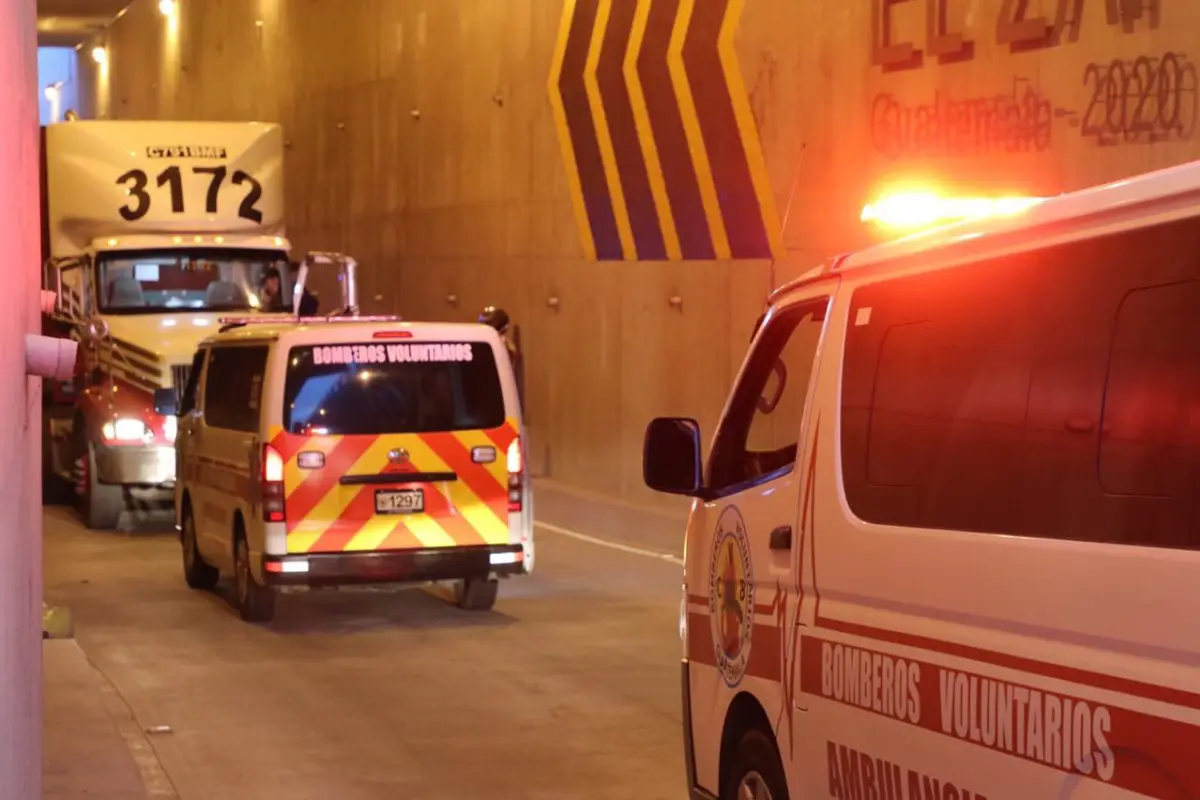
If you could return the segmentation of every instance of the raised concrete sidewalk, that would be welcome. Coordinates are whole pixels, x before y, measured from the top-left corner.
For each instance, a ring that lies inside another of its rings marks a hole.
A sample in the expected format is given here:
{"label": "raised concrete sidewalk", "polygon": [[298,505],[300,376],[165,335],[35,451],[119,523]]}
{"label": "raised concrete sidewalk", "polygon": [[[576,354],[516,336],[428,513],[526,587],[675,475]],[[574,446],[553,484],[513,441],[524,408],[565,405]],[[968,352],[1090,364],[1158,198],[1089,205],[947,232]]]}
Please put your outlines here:
{"label": "raised concrete sidewalk", "polygon": [[44,712],[43,749],[43,798],[58,800],[85,798],[105,800],[140,800],[144,798],[173,798],[177,796],[158,770],[153,751],[140,727],[121,698],[100,672],[94,668],[73,639],[43,640]]}

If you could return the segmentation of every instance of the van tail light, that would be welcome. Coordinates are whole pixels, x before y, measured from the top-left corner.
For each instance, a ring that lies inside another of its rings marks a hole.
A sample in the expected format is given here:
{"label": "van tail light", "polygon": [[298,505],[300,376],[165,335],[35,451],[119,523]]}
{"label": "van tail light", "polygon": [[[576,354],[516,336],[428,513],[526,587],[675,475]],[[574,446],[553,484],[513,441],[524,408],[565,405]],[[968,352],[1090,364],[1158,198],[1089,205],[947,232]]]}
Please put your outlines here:
{"label": "van tail light", "polygon": [[275,448],[268,444],[263,446],[262,469],[261,479],[262,491],[263,520],[267,522],[283,522],[287,519],[285,513],[284,474],[284,463],[281,455]]}
{"label": "van tail light", "polygon": [[524,478],[523,471],[523,453],[519,436],[511,442],[507,451],[506,460],[508,475],[508,513],[520,513],[523,509]]}

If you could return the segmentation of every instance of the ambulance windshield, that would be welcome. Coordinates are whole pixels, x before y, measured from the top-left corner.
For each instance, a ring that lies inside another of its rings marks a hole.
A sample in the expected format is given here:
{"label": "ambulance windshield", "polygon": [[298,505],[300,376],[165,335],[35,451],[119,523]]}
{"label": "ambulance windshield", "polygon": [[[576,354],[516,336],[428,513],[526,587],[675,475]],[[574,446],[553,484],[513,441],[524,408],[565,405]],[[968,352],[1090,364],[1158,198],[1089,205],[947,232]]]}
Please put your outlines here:
{"label": "ambulance windshield", "polygon": [[288,359],[289,367],[285,387],[284,427],[293,434],[344,435],[475,430],[497,428],[505,422],[504,399],[492,346],[482,342],[371,343],[292,347]]}
{"label": "ambulance windshield", "polygon": [[[99,310],[108,314],[139,314],[257,310],[286,312],[286,299],[289,295],[287,260],[285,254],[278,251],[199,248],[191,249],[124,251],[100,254],[97,264]],[[265,280],[273,266],[279,279]]]}

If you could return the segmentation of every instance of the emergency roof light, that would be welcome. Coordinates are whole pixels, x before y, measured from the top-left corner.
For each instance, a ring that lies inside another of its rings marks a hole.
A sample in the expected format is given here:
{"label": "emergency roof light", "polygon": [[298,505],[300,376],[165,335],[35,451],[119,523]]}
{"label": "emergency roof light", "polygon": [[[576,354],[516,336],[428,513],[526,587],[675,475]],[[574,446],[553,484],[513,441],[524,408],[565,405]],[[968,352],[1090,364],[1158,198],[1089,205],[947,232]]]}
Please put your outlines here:
{"label": "emergency roof light", "polygon": [[995,197],[946,197],[933,192],[902,192],[883,196],[878,200],[863,207],[860,218],[865,223],[870,223],[891,232],[902,233],[967,219],[1018,214],[1042,202],[1045,198],[1014,195]]}

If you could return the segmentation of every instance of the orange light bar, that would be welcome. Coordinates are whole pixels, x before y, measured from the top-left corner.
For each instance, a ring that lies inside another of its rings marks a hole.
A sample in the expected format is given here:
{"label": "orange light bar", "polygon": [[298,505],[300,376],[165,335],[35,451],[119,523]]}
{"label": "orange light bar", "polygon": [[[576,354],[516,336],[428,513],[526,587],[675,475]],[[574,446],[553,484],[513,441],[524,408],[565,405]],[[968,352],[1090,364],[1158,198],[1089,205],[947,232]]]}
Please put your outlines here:
{"label": "orange light bar", "polygon": [[893,231],[911,231],[965,219],[1018,214],[1042,202],[1046,198],[1021,196],[960,198],[945,197],[929,192],[896,193],[864,206],[860,220]]}

